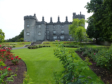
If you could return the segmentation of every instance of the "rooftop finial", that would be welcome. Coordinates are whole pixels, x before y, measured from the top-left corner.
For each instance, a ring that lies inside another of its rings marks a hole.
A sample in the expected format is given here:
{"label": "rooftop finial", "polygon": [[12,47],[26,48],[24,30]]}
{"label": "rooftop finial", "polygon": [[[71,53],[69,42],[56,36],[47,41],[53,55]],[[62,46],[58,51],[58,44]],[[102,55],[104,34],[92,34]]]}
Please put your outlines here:
{"label": "rooftop finial", "polygon": [[36,16],[36,14],[33,15]]}
{"label": "rooftop finial", "polygon": [[51,16],[50,21],[52,24],[52,18]]}
{"label": "rooftop finial", "polygon": [[68,22],[68,17],[66,15],[66,22]]}
{"label": "rooftop finial", "polygon": [[42,17],[42,22],[44,22],[44,17]]}
{"label": "rooftop finial", "polygon": [[81,16],[81,11],[80,14]]}
{"label": "rooftop finial", "polygon": [[58,22],[60,22],[60,17],[58,15]]}

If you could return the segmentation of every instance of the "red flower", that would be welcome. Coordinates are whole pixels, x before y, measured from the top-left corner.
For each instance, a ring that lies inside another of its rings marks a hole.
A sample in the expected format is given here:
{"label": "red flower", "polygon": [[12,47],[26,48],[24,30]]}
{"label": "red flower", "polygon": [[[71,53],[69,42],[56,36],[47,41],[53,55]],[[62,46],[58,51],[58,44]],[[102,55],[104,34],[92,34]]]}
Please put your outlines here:
{"label": "red flower", "polygon": [[5,70],[7,67],[4,67]]}
{"label": "red flower", "polygon": [[20,59],[22,58],[17,58]]}
{"label": "red flower", "polygon": [[12,61],[14,58],[11,58]]}
{"label": "red flower", "polygon": [[1,71],[3,69],[1,68],[0,68]]}
{"label": "red flower", "polygon": [[9,71],[12,69],[8,68]]}
{"label": "red flower", "polygon": [[1,48],[1,44],[0,46]]}
{"label": "red flower", "polygon": [[14,57],[17,58],[18,58],[18,56]]}

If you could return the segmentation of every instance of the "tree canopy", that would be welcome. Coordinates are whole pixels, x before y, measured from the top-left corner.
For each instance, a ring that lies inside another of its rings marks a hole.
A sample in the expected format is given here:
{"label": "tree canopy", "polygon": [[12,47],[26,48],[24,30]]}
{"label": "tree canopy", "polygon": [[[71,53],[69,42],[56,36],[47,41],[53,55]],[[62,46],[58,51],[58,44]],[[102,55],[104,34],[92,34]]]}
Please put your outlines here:
{"label": "tree canopy", "polygon": [[73,40],[79,41],[80,41],[80,42],[86,38],[87,34],[86,33],[86,29],[84,28],[85,22],[85,20],[84,19],[78,20],[80,19],[74,19],[73,22],[69,27],[69,34],[75,39]]}
{"label": "tree canopy", "polygon": [[0,42],[3,42],[5,37],[5,36],[4,32],[0,29]]}
{"label": "tree canopy", "polygon": [[[93,15],[89,18],[88,19],[88,25],[87,32],[90,38],[91,37],[97,38],[96,39],[98,38],[100,41],[112,41],[112,7],[111,3],[112,5],[112,0],[90,0],[90,3],[86,3],[88,4],[84,7],[88,10],[88,13],[91,13],[92,11]],[[93,33],[92,29],[93,31],[94,29],[94,35],[92,36],[90,32],[89,34],[90,31]]]}

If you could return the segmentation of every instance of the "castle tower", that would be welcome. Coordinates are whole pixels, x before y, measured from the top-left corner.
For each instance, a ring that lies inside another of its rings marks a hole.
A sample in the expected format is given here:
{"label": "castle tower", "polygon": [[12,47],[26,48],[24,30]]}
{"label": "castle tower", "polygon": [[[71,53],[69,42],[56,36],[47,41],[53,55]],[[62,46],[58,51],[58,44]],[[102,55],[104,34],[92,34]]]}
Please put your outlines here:
{"label": "castle tower", "polygon": [[35,42],[35,27],[37,26],[35,26],[37,19],[36,18],[36,14],[33,15],[35,16],[24,16],[24,41],[28,41],[32,42],[30,41]]}
{"label": "castle tower", "polygon": [[76,13],[73,13],[73,19],[77,19],[75,18],[81,19],[85,19],[85,15],[81,14],[81,11],[79,16],[79,13],[77,16]]}

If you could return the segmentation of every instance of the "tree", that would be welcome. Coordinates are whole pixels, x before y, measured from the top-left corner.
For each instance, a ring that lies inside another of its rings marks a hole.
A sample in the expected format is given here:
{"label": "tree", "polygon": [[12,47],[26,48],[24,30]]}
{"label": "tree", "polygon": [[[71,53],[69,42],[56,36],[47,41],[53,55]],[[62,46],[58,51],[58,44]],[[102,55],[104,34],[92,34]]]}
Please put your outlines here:
{"label": "tree", "polygon": [[5,36],[4,32],[0,29],[0,42],[3,42],[5,37]]}
{"label": "tree", "polygon": [[80,41],[80,42],[86,38],[87,34],[86,33],[86,29],[84,28],[85,20],[84,19],[78,20],[80,19],[74,19],[73,22],[69,27],[69,34],[73,36],[72,37],[75,39],[73,40],[79,41]]}
{"label": "tree", "polygon": [[87,22],[88,24],[88,26],[86,32],[90,39],[91,38],[95,38],[97,42],[97,38],[99,38],[99,35],[100,31],[99,31],[95,28],[94,19],[92,16],[90,17],[89,17]]}
{"label": "tree", "polygon": [[93,19],[93,21],[92,21],[94,25],[94,29],[93,26],[91,24],[87,26],[90,26],[87,28],[91,28],[89,27],[93,28],[90,30],[95,29],[96,32],[94,34],[98,37],[95,39],[99,38],[100,41],[112,41],[112,7],[111,3],[112,5],[112,0],[91,0],[89,4],[88,2],[86,6],[85,6],[88,11],[88,13],[92,12],[94,14],[91,16]]}

